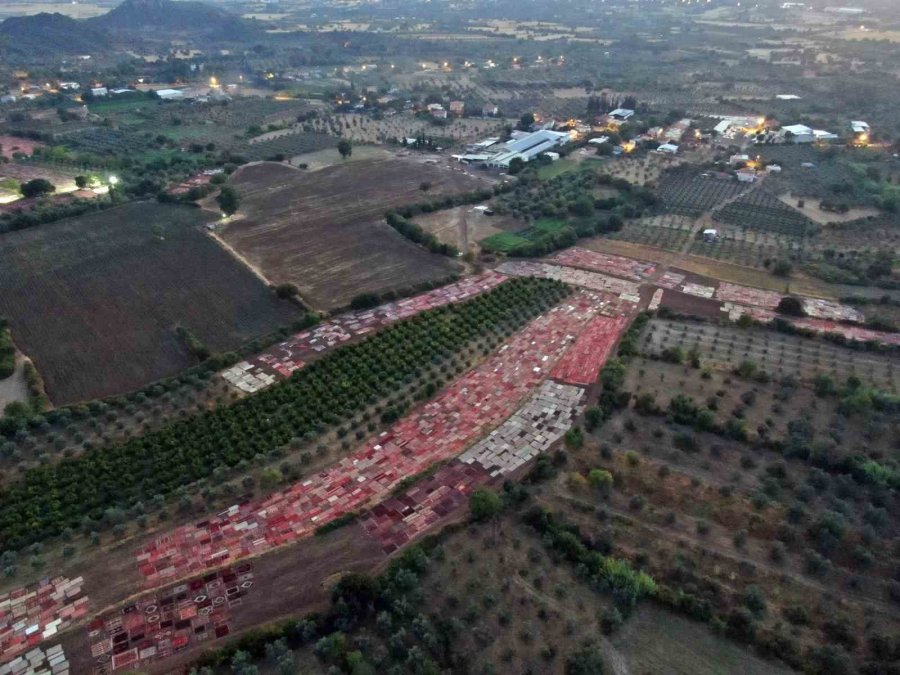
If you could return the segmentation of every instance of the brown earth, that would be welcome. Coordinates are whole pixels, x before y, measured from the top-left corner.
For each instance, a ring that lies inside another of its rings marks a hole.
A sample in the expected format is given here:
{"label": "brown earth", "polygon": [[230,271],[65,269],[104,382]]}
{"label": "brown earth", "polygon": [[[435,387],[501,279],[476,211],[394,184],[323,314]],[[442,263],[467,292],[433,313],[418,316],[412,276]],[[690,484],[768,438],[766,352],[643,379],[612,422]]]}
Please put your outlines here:
{"label": "brown earth", "polygon": [[[459,269],[449,258],[429,253],[401,236],[383,221],[383,214],[392,207],[429,200],[442,195],[469,191],[485,186],[484,182],[463,172],[436,165],[398,159],[350,162],[308,174],[282,164],[262,163],[244,167],[235,174],[231,182],[243,198],[238,217],[224,227],[221,237],[274,284],[294,283],[302,295],[315,309],[329,309],[346,305],[356,294],[394,290],[445,277]],[[432,184],[426,193],[419,188],[425,182]]]}
{"label": "brown earth", "polygon": [[299,312],[290,302],[281,300],[201,231],[208,217],[197,209],[152,203],[137,203],[4,235],[0,244],[0,314],[9,319],[16,345],[34,362],[44,379],[48,395],[55,405],[125,393],[181,371],[197,362],[175,333],[176,326],[184,326],[212,351],[228,351],[290,322]]}

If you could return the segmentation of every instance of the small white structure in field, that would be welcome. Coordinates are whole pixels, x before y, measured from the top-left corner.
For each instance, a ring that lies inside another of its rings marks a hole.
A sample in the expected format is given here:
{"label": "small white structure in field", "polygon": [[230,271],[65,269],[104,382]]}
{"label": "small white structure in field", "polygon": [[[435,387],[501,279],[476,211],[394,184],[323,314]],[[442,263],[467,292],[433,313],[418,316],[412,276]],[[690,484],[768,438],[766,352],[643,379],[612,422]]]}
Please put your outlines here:
{"label": "small white structure in field", "polygon": [[715,243],[718,238],[718,230],[709,228],[711,229],[705,229],[702,234],[704,242],[709,243]]}
{"label": "small white structure in field", "polygon": [[184,98],[184,93],[182,90],[170,89],[162,89],[155,91],[158,97],[163,100],[180,100]]}

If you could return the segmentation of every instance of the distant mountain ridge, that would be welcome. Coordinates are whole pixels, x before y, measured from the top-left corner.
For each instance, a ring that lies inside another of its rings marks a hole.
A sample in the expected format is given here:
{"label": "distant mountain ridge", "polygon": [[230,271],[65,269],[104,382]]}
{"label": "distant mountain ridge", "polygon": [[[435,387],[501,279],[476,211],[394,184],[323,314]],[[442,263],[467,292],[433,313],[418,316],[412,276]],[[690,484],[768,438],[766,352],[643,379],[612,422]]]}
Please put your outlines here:
{"label": "distant mountain ridge", "polygon": [[223,39],[241,39],[248,32],[254,33],[259,30],[253,23],[219,8],[194,0],[181,1],[169,0],[127,0],[106,14],[85,21],[96,26],[110,30],[123,31],[167,30],[177,33],[187,33],[207,35],[216,34]]}
{"label": "distant mountain ridge", "polygon": [[64,54],[89,54],[108,50],[119,39],[125,40],[133,36],[148,40],[164,40],[171,37],[187,38],[192,40],[233,42],[257,39],[263,34],[258,24],[199,1],[151,0],[126,0],[107,14],[79,21],[58,13],[42,13],[31,16],[10,18],[0,23],[0,54],[23,56],[48,56]]}
{"label": "distant mountain ridge", "polygon": [[85,54],[107,49],[111,44],[107,33],[86,23],[58,13],[40,13],[32,16],[8,18],[0,24],[0,53],[24,56],[46,53]]}

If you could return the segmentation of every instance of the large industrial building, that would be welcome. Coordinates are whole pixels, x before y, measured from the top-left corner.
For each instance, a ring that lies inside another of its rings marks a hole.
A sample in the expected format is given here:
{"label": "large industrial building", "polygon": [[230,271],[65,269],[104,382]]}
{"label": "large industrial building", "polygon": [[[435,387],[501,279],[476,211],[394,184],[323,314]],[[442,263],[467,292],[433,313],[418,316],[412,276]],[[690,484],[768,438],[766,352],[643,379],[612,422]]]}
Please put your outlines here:
{"label": "large industrial building", "polygon": [[568,143],[571,137],[568,132],[559,132],[543,129],[535,132],[513,132],[511,140],[503,143],[497,139],[493,139],[471,146],[468,153],[452,156],[458,161],[466,163],[478,163],[497,168],[508,168],[511,161],[517,157],[526,163],[543,154],[552,154],[553,150]]}

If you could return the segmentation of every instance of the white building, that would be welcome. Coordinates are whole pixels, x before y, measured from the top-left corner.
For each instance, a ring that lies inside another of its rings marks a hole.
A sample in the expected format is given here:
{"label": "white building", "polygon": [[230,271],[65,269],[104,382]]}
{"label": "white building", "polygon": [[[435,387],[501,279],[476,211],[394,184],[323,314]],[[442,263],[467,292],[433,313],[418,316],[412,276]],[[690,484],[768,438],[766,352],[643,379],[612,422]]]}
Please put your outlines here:
{"label": "white building", "polygon": [[618,108],[610,112],[608,116],[616,120],[621,121],[626,121],[635,115],[635,110],[620,108]]}
{"label": "white building", "polygon": [[170,89],[162,89],[155,91],[158,97],[163,100],[180,100],[184,98],[184,93],[182,90]]}
{"label": "white building", "polygon": [[805,125],[798,124],[787,126],[782,128],[781,135],[785,140],[794,142],[798,144],[805,144],[828,141],[838,139],[837,135],[827,131],[813,129]]}
{"label": "white building", "polygon": [[657,151],[664,154],[668,154],[673,155],[677,154],[679,147],[678,145],[671,143],[664,143],[657,148]]}
{"label": "white building", "polygon": [[854,134],[867,134],[870,132],[870,128],[869,124],[863,121],[851,121],[850,125],[852,130]]}
{"label": "white building", "polygon": [[100,86],[102,87],[93,87],[89,90],[94,97],[104,97],[108,95],[108,88]]}
{"label": "white building", "polygon": [[473,148],[477,152],[452,156],[460,162],[471,163],[483,163],[489,166],[501,168],[508,168],[511,161],[518,158],[525,162],[531,161],[542,154],[550,154],[554,149],[562,146],[569,142],[570,134],[566,132],[556,132],[548,130],[541,130],[536,132],[519,134],[512,140],[504,144],[491,143],[490,145],[477,144]]}

